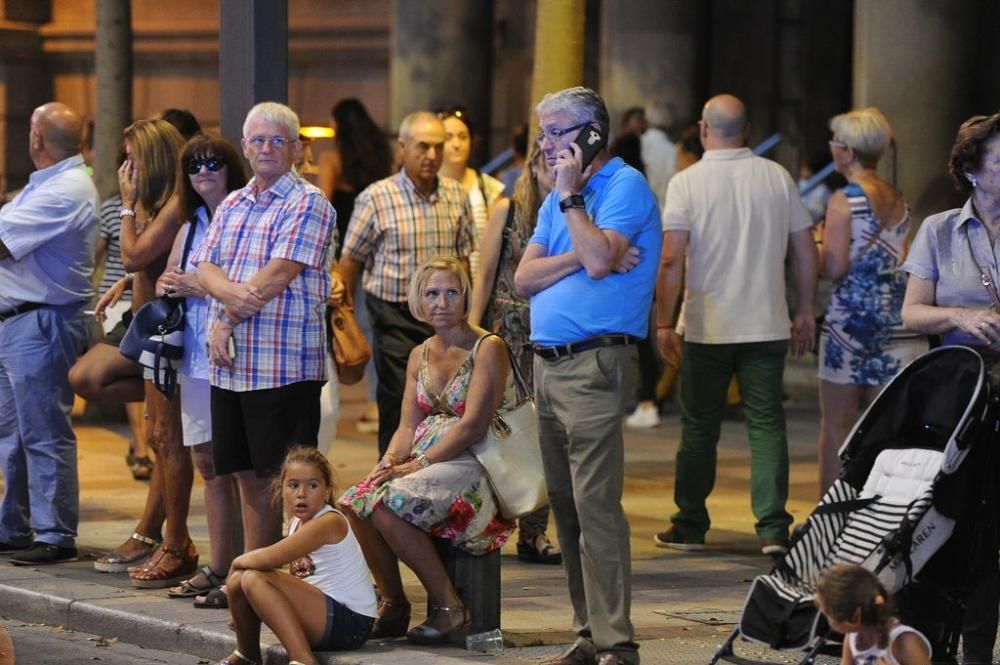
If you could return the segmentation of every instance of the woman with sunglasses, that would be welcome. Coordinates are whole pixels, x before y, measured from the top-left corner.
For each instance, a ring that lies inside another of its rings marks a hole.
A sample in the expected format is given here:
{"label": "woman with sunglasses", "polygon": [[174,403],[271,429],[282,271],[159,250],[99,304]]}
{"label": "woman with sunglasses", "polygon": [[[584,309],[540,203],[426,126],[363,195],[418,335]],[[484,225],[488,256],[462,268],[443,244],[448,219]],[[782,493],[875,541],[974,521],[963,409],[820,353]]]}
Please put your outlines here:
{"label": "woman with sunglasses", "polygon": [[233,475],[216,476],[213,460],[207,350],[207,293],[199,283],[196,270],[191,270],[188,259],[206,237],[209,225],[217,207],[229,193],[244,186],[247,180],[239,154],[224,138],[198,134],[187,142],[181,152],[178,190],[181,218],[188,220],[177,234],[165,270],[156,283],[157,296],[185,297],[185,311],[183,355],[178,371],[184,446],[190,448],[194,464],[204,481],[204,502],[212,562],[167,591],[170,597],[185,598],[195,597],[195,607],[224,608],[229,605],[221,587],[234,557],[237,485]]}
{"label": "woman with sunglasses", "polygon": [[[473,216],[477,247],[485,231],[491,207],[504,191],[504,184],[497,179],[469,166],[475,135],[465,107],[457,106],[436,112],[446,128],[446,138],[444,160],[439,172],[440,176],[448,177],[460,182],[468,195]],[[470,254],[470,267],[472,278],[476,280],[479,273],[480,250],[477,249]]]}
{"label": "woman with sunglasses", "polygon": [[834,136],[828,143],[835,168],[849,183],[830,198],[826,213],[820,257],[820,274],[834,283],[819,341],[819,364],[821,423],[819,442],[820,494],[824,493],[840,473],[840,461],[837,454],[862,408],[871,402],[885,384],[911,360],[927,349],[926,339],[904,329],[900,312],[907,279],[898,270],[905,257],[910,220],[908,206],[894,186],[877,175],[876,165],[892,139],[892,130],[886,117],[876,108],[870,107],[835,116],[829,123]]}

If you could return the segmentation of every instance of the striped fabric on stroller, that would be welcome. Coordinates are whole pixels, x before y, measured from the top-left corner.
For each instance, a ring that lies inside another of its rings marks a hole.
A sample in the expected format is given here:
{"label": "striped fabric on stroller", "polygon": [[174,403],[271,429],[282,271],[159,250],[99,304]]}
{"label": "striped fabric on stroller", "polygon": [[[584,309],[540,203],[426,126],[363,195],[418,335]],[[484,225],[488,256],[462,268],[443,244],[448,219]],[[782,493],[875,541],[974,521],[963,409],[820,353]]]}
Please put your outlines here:
{"label": "striped fabric on stroller", "polygon": [[[733,645],[738,638],[781,650],[806,652],[802,662],[807,664],[830,643],[829,628],[814,604],[814,587],[821,574],[834,563],[855,563],[876,572],[891,592],[899,591],[917,577],[926,564],[959,530],[974,531],[982,520],[974,517],[980,497],[970,490],[992,466],[981,462],[992,456],[987,437],[981,436],[995,422],[982,357],[966,347],[944,347],[930,351],[912,362],[891,381],[858,420],[840,451],[843,471],[793,537],[789,551],[768,575],[757,576],[750,587],[738,625],[710,662],[734,657]],[[964,589],[969,580],[956,574],[955,587]]]}

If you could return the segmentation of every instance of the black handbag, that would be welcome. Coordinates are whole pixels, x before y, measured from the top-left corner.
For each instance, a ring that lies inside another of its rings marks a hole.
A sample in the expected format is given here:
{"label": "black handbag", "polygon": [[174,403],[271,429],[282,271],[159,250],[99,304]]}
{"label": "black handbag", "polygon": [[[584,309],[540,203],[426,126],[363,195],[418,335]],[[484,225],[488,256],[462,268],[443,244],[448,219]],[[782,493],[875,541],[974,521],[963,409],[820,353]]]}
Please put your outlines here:
{"label": "black handbag", "polygon": [[[185,318],[185,297],[160,296],[149,301],[137,310],[118,348],[122,355],[153,371],[153,381],[156,388],[169,400],[176,396],[177,380],[177,367],[183,356],[183,342]],[[195,229],[192,221],[179,265],[185,265],[192,245]]]}

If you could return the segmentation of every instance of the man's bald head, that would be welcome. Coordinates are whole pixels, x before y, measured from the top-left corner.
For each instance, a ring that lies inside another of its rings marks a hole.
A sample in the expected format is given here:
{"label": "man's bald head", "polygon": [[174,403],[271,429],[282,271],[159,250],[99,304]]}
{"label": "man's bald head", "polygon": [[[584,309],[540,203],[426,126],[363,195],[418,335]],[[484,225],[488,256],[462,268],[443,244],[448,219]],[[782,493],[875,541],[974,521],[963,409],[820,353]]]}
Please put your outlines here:
{"label": "man's bald head", "polygon": [[731,94],[722,94],[709,99],[703,108],[702,119],[705,125],[704,129],[709,137],[732,147],[740,147],[745,145],[747,125],[746,107],[741,100]]}
{"label": "man's bald head", "polygon": [[32,130],[36,131],[42,142],[41,151],[48,155],[55,163],[80,152],[84,128],[84,124],[79,114],[67,105],[57,102],[50,102],[36,108],[32,116]]}

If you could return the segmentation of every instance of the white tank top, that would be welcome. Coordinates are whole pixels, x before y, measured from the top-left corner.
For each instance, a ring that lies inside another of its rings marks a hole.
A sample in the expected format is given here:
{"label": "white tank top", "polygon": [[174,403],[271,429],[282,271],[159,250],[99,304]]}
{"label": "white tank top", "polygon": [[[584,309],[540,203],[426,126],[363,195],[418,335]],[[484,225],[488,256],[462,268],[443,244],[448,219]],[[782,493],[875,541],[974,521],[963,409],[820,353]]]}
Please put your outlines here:
{"label": "white tank top", "polygon": [[914,628],[897,623],[890,631],[888,644],[884,649],[876,644],[862,651],[858,651],[856,644],[857,633],[849,634],[848,639],[854,665],[900,665],[891,652],[893,643],[898,636],[907,632],[915,634],[924,644],[927,649],[929,660],[932,652],[930,643],[925,636]]}
{"label": "white tank top", "polygon": [[[339,543],[322,545],[310,554],[290,562],[289,569],[291,574],[308,582],[330,597],[357,613],[371,617],[377,617],[377,603],[371,578],[360,546],[348,523],[346,536]],[[341,513],[326,503],[312,519],[318,518],[330,512],[335,512],[343,517]],[[292,535],[302,523],[298,518],[292,518],[289,524],[288,535]]]}

